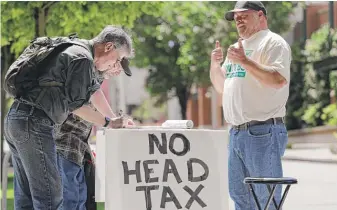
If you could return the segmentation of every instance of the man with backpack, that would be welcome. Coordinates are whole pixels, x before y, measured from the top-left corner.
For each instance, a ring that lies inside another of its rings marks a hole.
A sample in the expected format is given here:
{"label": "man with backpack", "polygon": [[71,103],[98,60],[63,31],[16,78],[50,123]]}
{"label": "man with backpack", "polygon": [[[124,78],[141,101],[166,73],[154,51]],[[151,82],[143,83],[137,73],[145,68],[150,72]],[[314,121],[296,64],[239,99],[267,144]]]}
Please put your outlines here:
{"label": "man with backpack", "polygon": [[[102,99],[102,92],[97,78],[98,72],[106,78],[119,74],[122,69],[129,75],[128,68],[121,68],[121,61],[132,54],[132,39],[121,28],[107,26],[98,36],[91,40],[82,40],[74,38],[37,38],[10,67],[5,78],[5,90],[16,99],[13,103],[5,119],[5,137],[11,150],[14,170],[14,199],[15,209],[31,209],[46,210],[63,209],[63,192],[61,178],[58,168],[60,162],[56,152],[56,148],[53,134],[55,125],[60,125],[66,120],[69,114],[73,113],[85,120],[94,124],[112,128],[120,128],[125,126],[127,122],[124,117],[110,118],[111,109],[108,103]],[[87,105],[89,101],[101,114],[94,113],[91,107]]]}

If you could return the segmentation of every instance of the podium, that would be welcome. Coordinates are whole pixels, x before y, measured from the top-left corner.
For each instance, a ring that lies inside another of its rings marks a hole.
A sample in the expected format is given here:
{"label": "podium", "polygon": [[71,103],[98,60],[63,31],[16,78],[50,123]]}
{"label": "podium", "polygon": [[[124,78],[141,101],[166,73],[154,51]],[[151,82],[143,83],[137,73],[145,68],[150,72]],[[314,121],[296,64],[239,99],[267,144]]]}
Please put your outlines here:
{"label": "podium", "polygon": [[229,205],[227,156],[228,132],[226,131],[195,129],[164,129],[160,128],[154,129],[109,129],[97,132],[96,151],[96,182],[95,196],[97,202],[105,202],[105,210],[158,210],[162,209],[171,210],[182,209],[201,210],[229,210]]}

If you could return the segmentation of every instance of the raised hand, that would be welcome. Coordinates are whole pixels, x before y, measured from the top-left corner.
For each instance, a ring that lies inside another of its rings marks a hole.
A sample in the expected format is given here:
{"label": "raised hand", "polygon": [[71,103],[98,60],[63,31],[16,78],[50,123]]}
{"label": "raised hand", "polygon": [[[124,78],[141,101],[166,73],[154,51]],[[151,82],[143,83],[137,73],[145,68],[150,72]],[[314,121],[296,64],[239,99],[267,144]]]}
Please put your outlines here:
{"label": "raised hand", "polygon": [[211,57],[211,61],[212,63],[221,64],[223,61],[223,53],[222,49],[218,40],[217,40],[215,44],[215,48],[212,52]]}
{"label": "raised hand", "polygon": [[233,62],[234,63],[241,64],[247,60],[247,57],[246,57],[242,42],[242,41],[241,37],[238,41],[238,48],[234,47],[233,45],[228,48],[227,53],[227,58]]}

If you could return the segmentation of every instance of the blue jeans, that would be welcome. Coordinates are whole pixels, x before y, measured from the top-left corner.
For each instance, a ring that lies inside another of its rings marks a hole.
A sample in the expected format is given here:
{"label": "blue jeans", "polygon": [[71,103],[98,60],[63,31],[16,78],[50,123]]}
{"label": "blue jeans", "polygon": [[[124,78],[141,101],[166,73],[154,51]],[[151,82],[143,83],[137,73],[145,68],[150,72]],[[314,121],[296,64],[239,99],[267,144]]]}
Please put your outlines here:
{"label": "blue jeans", "polygon": [[[243,183],[244,177],[282,177],[283,175],[281,159],[284,153],[288,139],[287,132],[284,124],[266,124],[262,125],[247,126],[249,127],[244,130],[240,130],[232,128],[230,131],[229,156],[228,162],[229,182],[229,193],[235,204],[235,210],[256,210],[256,205],[248,186]],[[266,185],[254,185],[257,196],[263,208],[267,202],[269,194]],[[280,186],[276,188],[275,194],[276,200],[278,203],[281,198],[282,187]],[[276,209],[271,202],[269,209]]]}
{"label": "blue jeans", "polygon": [[85,205],[87,198],[87,187],[85,179],[85,175],[83,166],[80,166],[62,157],[62,155],[58,154],[59,163],[59,170],[62,176],[63,186],[63,192],[64,200],[63,205],[65,210],[87,210]]}
{"label": "blue jeans", "polygon": [[24,104],[18,103],[15,102],[10,109],[5,119],[4,130],[5,137],[12,153],[12,159],[14,170],[14,204],[16,210],[29,210],[33,209],[38,210],[61,210],[63,201],[61,178],[58,168],[55,143],[53,137],[53,122],[47,117],[43,111]]}

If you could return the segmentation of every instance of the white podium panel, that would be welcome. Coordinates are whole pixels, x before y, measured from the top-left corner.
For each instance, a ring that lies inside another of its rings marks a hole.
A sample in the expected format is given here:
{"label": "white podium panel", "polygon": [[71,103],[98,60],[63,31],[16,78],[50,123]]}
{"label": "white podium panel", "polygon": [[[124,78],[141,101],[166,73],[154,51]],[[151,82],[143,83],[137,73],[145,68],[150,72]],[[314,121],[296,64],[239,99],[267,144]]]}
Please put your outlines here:
{"label": "white podium panel", "polygon": [[101,136],[97,138],[97,155],[96,200],[100,202],[105,201],[105,209],[110,210],[158,210],[162,209],[171,210],[183,209],[202,210],[229,210],[227,163],[227,151],[228,135],[227,131],[203,130],[147,129],[126,129],[114,130],[110,129],[105,131],[104,140],[100,141]]}
{"label": "white podium panel", "polygon": [[96,134],[96,149],[95,154],[96,152],[96,161],[95,180],[95,198],[96,202],[105,202],[105,160],[106,162],[105,155],[105,140],[106,142],[105,134],[103,130],[98,130]]}

